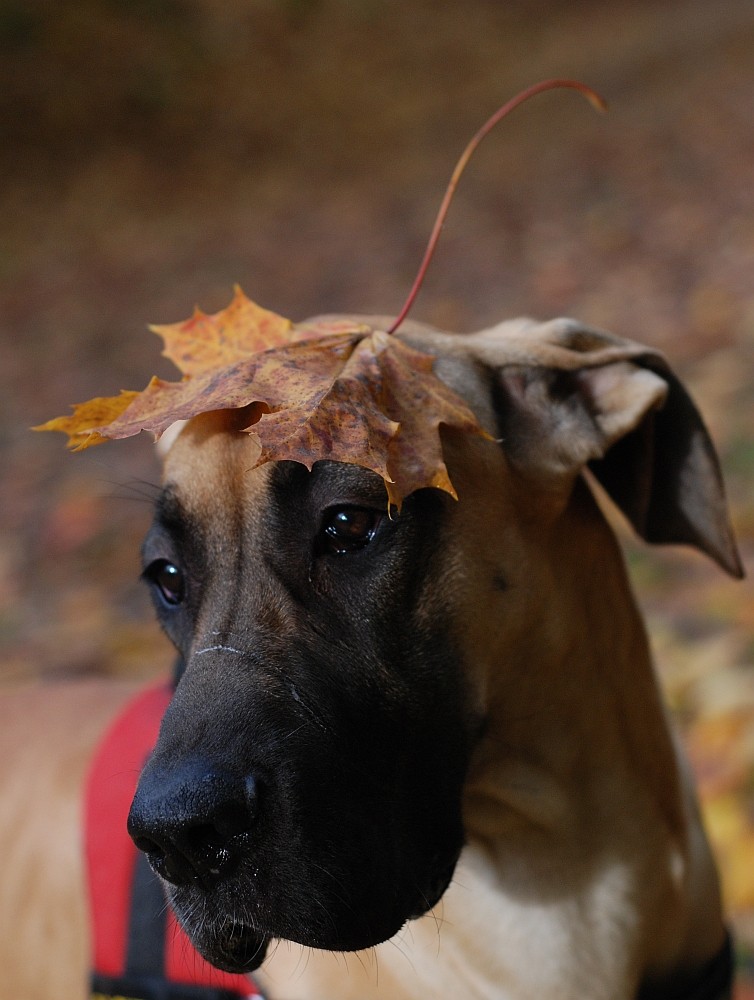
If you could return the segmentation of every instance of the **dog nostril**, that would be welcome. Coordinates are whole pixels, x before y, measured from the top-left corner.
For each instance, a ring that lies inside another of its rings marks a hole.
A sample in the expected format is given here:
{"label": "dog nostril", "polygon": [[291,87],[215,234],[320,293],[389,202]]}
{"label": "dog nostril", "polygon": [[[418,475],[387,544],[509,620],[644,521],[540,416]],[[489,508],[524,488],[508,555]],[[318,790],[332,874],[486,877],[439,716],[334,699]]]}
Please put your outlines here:
{"label": "dog nostril", "polygon": [[160,876],[174,884],[179,885],[195,881],[197,877],[196,870],[189,857],[176,846],[167,837],[164,845],[147,836],[134,837],[135,846],[146,855],[150,865]]}
{"label": "dog nostril", "polygon": [[201,830],[206,836],[210,843],[220,843],[250,829],[257,817],[258,807],[258,797],[257,784],[253,778],[249,777],[244,781],[244,792],[238,799],[234,798],[217,805],[209,821],[205,824],[197,826],[197,831]]}
{"label": "dog nostril", "polygon": [[165,879],[177,885],[197,882],[209,890],[221,879],[230,876],[249,848],[249,836],[258,814],[258,784],[251,776],[239,781],[224,774],[209,773],[202,767],[202,774],[193,776],[184,772],[180,782],[156,781],[150,776],[136,794],[129,819],[129,831],[137,848],[145,853],[152,867]]}
{"label": "dog nostril", "polygon": [[165,852],[161,846],[154,840],[145,836],[139,836],[134,838],[134,843],[138,850],[152,858],[159,860],[164,860]]}
{"label": "dog nostril", "polygon": [[221,848],[225,846],[228,840],[241,830],[226,834],[219,827],[209,824],[201,824],[187,830],[183,836],[187,844],[201,851],[204,847],[215,848]]}

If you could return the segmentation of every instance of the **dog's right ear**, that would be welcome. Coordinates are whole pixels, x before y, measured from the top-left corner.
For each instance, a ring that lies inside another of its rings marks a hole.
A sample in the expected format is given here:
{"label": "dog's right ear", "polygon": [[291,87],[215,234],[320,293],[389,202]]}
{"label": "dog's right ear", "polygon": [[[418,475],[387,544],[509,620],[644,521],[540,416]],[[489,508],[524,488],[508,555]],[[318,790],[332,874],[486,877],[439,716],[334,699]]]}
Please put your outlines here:
{"label": "dog's right ear", "polygon": [[640,345],[563,319],[542,324],[522,320],[503,324],[465,339],[472,354],[494,372],[495,405],[502,445],[513,464],[522,472],[541,481],[573,478],[587,466],[644,539],[657,543],[688,543],[703,551],[734,577],[744,576],[728,516],[720,468],[710,437],[692,400],[661,354]]}

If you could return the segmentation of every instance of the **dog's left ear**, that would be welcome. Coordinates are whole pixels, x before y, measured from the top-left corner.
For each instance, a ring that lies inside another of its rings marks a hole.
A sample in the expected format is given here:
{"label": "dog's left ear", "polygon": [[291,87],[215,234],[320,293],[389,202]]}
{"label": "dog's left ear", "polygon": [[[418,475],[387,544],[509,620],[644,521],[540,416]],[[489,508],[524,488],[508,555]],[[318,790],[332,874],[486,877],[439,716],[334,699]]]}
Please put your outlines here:
{"label": "dog's left ear", "polygon": [[504,448],[514,464],[530,475],[546,478],[573,476],[587,466],[644,539],[656,543],[689,543],[706,553],[735,578],[744,574],[729,521],[718,458],[698,410],[663,356],[643,346],[563,319],[539,324],[527,321],[505,324],[471,336],[467,342],[473,354],[495,373],[495,407]]}

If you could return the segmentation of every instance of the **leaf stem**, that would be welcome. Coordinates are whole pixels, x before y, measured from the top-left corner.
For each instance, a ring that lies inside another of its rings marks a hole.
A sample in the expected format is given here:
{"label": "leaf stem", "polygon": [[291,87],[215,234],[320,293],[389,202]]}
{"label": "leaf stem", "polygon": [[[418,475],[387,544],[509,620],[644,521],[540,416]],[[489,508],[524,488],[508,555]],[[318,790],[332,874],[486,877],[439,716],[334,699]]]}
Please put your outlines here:
{"label": "leaf stem", "polygon": [[518,106],[537,94],[554,89],[575,89],[585,97],[597,111],[603,112],[607,110],[607,105],[603,98],[588,86],[576,80],[555,78],[542,81],[523,90],[499,108],[482,126],[467,145],[457,163],[445,192],[425,253],[412,287],[398,316],[386,333],[391,334],[397,330],[406,318],[419,292],[439,240],[448,211],[460,178],[471,157],[481,142],[497,124]]}

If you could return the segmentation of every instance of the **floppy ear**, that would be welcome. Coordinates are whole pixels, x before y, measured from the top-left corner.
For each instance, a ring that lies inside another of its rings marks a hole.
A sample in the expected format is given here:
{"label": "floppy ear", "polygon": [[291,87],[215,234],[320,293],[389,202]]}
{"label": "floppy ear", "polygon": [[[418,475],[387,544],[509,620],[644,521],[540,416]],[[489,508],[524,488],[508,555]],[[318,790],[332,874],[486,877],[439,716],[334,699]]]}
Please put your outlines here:
{"label": "floppy ear", "polygon": [[542,324],[519,320],[469,337],[472,353],[495,372],[495,404],[503,446],[513,463],[528,475],[539,477],[572,477],[587,466],[644,539],[657,543],[688,543],[706,553],[735,578],[744,575],[729,521],[718,458],[697,408],[661,355],[633,342],[582,326],[568,319]]}

